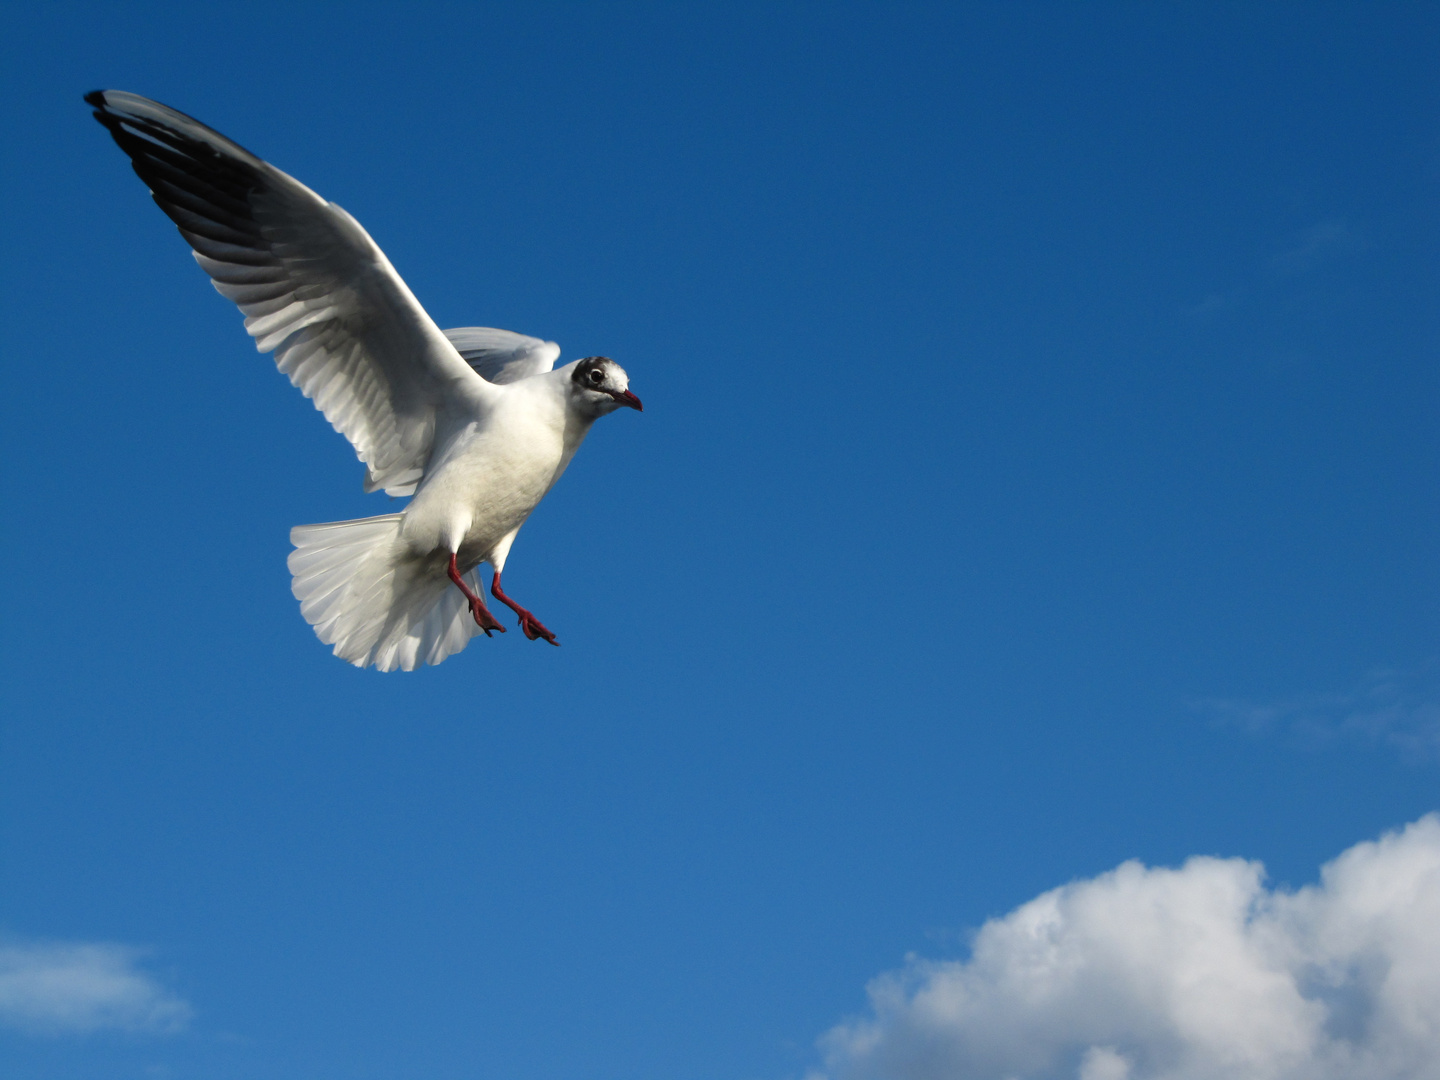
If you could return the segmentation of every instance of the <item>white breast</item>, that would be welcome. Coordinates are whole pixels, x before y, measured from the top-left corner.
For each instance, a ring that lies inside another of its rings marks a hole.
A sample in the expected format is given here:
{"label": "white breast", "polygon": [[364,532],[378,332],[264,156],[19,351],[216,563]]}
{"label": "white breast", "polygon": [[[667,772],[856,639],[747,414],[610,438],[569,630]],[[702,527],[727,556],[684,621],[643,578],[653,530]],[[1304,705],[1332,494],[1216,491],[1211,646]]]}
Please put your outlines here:
{"label": "white breast", "polygon": [[444,445],[406,510],[401,535],[416,555],[459,549],[460,562],[473,565],[486,558],[494,546],[517,530],[559,477],[580,441],[567,427],[563,389],[542,378],[524,380],[505,387],[505,394],[483,419],[464,424]]}

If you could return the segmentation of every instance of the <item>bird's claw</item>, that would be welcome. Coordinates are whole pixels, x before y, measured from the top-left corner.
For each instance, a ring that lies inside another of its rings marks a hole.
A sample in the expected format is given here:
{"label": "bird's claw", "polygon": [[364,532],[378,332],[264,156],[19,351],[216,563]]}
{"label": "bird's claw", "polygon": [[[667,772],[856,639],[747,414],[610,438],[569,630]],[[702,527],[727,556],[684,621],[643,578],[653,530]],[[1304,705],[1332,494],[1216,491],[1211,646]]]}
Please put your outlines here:
{"label": "bird's claw", "polygon": [[555,646],[560,645],[553,634],[529,611],[507,596],[501,587],[501,573],[497,570],[492,581],[491,592],[494,597],[509,607],[518,617],[520,627],[528,639],[533,640],[543,639]]}
{"label": "bird's claw", "polygon": [[493,637],[492,631],[497,631],[503,633],[507,632],[505,627],[496,620],[487,609],[478,603],[472,601],[469,606],[472,616],[477,624],[487,637]]}
{"label": "bird's claw", "polygon": [[520,627],[529,640],[543,639],[553,645],[558,647],[560,643],[556,640],[555,635],[529,613],[520,617]]}

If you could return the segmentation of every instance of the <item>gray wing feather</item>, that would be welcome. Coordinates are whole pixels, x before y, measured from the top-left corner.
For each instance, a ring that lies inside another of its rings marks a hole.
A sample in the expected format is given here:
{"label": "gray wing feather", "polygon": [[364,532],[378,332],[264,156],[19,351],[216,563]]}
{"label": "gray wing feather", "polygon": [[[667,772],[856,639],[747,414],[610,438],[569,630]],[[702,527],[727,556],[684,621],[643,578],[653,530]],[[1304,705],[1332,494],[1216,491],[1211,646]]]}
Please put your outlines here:
{"label": "gray wing feather", "polygon": [[558,344],[504,330],[485,327],[463,327],[444,330],[444,334],[460,355],[483,379],[496,384],[511,383],[532,375],[552,370],[561,350]]}

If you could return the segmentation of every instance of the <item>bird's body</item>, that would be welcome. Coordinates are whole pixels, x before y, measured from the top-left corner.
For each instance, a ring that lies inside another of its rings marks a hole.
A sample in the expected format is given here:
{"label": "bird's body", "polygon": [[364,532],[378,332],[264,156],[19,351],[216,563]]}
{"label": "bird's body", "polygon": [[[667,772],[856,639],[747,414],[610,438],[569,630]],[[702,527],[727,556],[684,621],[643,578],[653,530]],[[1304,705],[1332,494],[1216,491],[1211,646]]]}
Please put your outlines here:
{"label": "bird's body", "polygon": [[520,526],[564,471],[590,428],[590,420],[573,414],[566,402],[569,367],[502,386],[503,393],[481,410],[482,415],[460,421],[447,439],[439,440],[428,469],[405,513],[401,536],[416,554],[444,548],[455,552],[463,571],[497,556],[502,559]]}
{"label": "bird's body", "polygon": [[499,581],[511,546],[522,524],[563,472],[596,418],[622,406],[640,408],[623,370],[605,357],[589,357],[554,370],[560,349],[553,343],[483,326],[439,331],[359,223],[290,177],[185,115],[136,95],[107,91],[86,96],[165,212],[174,220],[218,290],[239,306],[259,350],[275,352],[278,365],[352,443],[367,468],[365,489],[414,496],[401,514],[294,528],[290,561],[295,595],[318,636],[345,660],[386,670],[439,662],[463,647],[474,634],[503,630],[481,600],[478,567],[487,561],[495,570],[491,594],[515,610],[527,637],[556,641],[539,620],[504,594]]}

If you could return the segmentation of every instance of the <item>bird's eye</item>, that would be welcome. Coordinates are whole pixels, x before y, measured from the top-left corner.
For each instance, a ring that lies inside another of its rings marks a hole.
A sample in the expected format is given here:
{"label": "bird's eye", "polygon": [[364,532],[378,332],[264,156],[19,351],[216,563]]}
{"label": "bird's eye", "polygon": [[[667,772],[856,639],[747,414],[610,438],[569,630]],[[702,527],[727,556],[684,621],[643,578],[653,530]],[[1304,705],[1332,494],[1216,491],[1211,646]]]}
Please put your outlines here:
{"label": "bird's eye", "polygon": [[599,385],[603,380],[603,373],[598,368],[592,370],[589,374],[589,378],[592,384]]}

